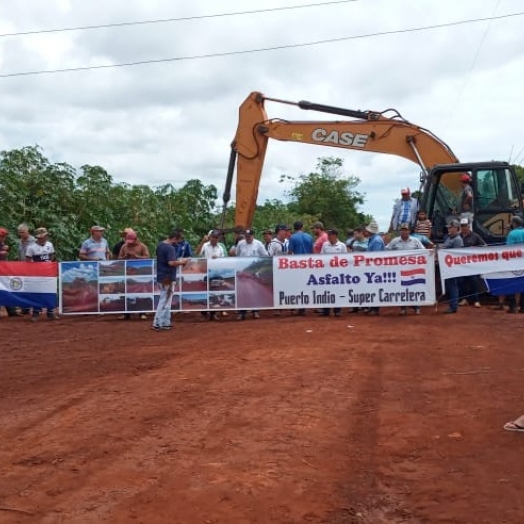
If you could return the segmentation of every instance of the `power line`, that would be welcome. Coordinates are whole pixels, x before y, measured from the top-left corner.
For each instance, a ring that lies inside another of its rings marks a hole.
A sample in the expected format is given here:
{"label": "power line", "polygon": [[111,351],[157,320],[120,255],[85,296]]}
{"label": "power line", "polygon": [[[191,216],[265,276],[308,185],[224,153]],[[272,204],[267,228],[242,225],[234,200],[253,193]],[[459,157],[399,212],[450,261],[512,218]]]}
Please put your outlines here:
{"label": "power line", "polygon": [[102,24],[87,26],[81,26],[61,28],[26,31],[0,34],[0,38],[7,37],[66,32],[111,28],[153,24],[168,23],[225,17],[273,12],[306,8],[354,2],[358,0],[337,0],[319,3],[305,4],[273,8],[270,8],[247,11],[221,13],[209,15],[198,15],[185,17],[158,19],[137,21]]}
{"label": "power line", "polygon": [[0,74],[0,78],[6,78],[72,72],[135,66],[150,64],[154,64],[212,58],[240,55],[271,51],[306,47],[351,40],[361,39],[389,35],[416,32],[481,22],[491,20],[497,20],[520,16],[524,15],[524,12],[514,13],[485,18],[471,19],[420,27],[371,33],[360,35],[355,35],[309,42],[276,46],[256,49],[204,54],[200,55],[185,56],[146,60],[125,63],[84,66],[50,70],[44,70],[28,71],[12,73]]}
{"label": "power line", "polygon": [[[462,99],[463,94],[472,74],[475,67],[485,40],[490,29],[493,18],[488,21],[485,29],[478,46],[467,74],[461,87],[458,94],[457,99],[454,105],[453,111],[450,112],[450,118],[447,120],[452,120],[456,113],[455,108],[458,107]],[[495,17],[497,11],[501,0],[497,0],[494,9],[492,13],[492,17]]]}

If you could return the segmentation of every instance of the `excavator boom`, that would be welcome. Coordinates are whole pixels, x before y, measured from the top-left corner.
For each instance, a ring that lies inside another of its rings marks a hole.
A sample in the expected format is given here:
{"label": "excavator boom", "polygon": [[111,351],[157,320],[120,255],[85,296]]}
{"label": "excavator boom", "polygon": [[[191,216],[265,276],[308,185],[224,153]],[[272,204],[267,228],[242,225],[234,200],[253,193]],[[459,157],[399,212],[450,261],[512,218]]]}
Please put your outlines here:
{"label": "excavator boom", "polygon": [[[260,181],[269,139],[321,145],[363,151],[391,154],[405,158],[417,163],[425,173],[436,164],[447,164],[459,162],[451,148],[429,131],[405,120],[395,111],[393,117],[385,116],[384,112],[361,111],[334,107],[303,101],[297,103],[264,97],[261,93],[252,92],[240,107],[238,126],[232,148],[224,198],[224,210],[230,197],[232,180],[236,161],[237,167],[236,202],[235,225],[246,227],[251,226],[254,214]],[[293,105],[305,110],[310,110],[353,118],[349,120],[290,121],[276,118],[269,120],[264,105],[265,100]]]}

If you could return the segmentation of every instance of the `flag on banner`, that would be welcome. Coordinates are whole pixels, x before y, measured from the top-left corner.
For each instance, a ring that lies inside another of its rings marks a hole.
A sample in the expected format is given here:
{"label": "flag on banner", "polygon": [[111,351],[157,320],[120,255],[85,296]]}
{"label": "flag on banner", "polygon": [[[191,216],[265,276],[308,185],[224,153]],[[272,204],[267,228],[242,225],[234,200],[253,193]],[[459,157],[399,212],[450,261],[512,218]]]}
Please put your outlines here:
{"label": "flag on banner", "polygon": [[419,269],[405,270],[400,270],[401,280],[401,286],[409,286],[419,284],[426,284],[426,277],[425,279],[426,272],[424,268],[417,268]]}
{"label": "flag on banner", "polygon": [[54,262],[35,263],[27,262],[0,262],[0,305],[25,308],[55,308],[57,305],[57,286],[58,264]]}
{"label": "flag on banner", "polygon": [[502,295],[510,295],[515,293],[524,292],[524,270],[518,271],[511,271],[490,273],[482,275],[487,288],[490,293],[497,296]]}

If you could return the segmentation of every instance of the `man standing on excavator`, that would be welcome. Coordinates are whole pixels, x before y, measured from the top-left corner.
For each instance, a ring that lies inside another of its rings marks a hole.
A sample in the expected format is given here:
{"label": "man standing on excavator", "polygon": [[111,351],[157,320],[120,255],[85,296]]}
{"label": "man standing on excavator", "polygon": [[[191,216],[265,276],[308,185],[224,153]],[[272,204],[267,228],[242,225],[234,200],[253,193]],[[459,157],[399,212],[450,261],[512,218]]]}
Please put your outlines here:
{"label": "man standing on excavator", "polygon": [[410,188],[403,188],[401,191],[401,198],[395,202],[389,229],[389,232],[398,231],[401,224],[408,223],[412,229],[416,223],[418,208],[418,200],[411,197]]}
{"label": "man standing on excavator", "polygon": [[459,208],[458,210],[461,218],[467,218],[472,225],[473,219],[473,190],[471,186],[471,177],[467,174],[463,174],[460,178],[460,182],[462,187],[459,204]]}

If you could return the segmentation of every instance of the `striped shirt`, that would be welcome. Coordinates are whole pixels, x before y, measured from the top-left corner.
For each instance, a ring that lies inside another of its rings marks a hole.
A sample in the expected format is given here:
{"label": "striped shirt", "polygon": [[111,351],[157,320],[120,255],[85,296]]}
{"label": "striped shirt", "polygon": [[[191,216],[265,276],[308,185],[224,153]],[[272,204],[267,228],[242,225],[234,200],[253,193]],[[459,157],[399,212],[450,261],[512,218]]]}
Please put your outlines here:
{"label": "striped shirt", "polygon": [[82,243],[80,250],[80,254],[84,255],[90,259],[95,260],[106,260],[107,258],[106,254],[108,250],[108,245],[107,241],[104,237],[97,243],[93,238],[89,238]]}

